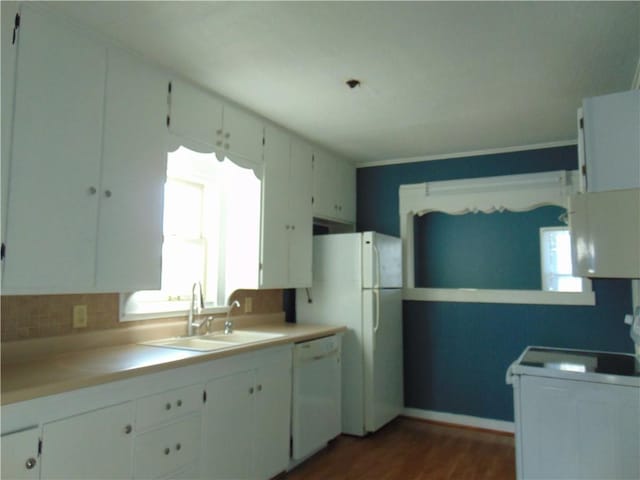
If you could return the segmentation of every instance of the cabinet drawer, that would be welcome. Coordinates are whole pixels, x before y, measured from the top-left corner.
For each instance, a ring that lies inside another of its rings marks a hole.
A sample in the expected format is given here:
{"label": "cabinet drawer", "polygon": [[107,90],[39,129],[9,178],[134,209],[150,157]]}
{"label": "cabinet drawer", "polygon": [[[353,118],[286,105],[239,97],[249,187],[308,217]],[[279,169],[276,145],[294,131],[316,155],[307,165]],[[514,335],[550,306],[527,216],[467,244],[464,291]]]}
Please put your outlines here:
{"label": "cabinet drawer", "polygon": [[181,420],[139,436],[135,439],[135,472],[134,477],[147,479],[165,477],[173,472],[191,466],[195,467],[198,460],[201,440],[201,417],[198,413]]}
{"label": "cabinet drawer", "polygon": [[136,406],[136,424],[138,431],[140,431],[166,421],[170,421],[180,416],[200,410],[203,402],[203,393],[204,389],[200,384],[186,387],[139,399]]}

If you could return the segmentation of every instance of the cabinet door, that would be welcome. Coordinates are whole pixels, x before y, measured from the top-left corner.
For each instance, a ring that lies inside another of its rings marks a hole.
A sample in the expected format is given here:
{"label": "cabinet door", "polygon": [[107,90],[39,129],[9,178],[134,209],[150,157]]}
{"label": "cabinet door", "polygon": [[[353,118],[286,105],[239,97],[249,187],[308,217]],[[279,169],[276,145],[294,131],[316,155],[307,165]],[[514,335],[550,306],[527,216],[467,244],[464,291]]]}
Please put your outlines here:
{"label": "cabinet door", "polygon": [[247,160],[252,164],[258,164],[262,162],[262,151],[263,129],[262,123],[258,118],[229,105],[224,105],[224,131],[222,140],[225,154],[231,159],[242,165],[242,159]]}
{"label": "cabinet door", "polygon": [[170,106],[170,120],[169,131],[187,140],[195,141],[196,145],[188,145],[192,150],[203,151],[198,144],[203,144],[211,151],[221,147],[222,123],[223,104],[217,98],[205,91],[183,81],[174,79],[171,83]]}
{"label": "cabinet door", "polygon": [[623,190],[573,195],[570,199],[570,226],[572,245],[573,265],[576,276],[591,277],[636,278],[640,277],[640,209],[640,189]]}
{"label": "cabinet door", "polygon": [[260,287],[265,288],[282,288],[288,286],[288,269],[289,261],[288,256],[289,234],[290,230],[289,211],[292,202],[289,195],[290,138],[286,133],[273,127],[267,127],[265,134],[266,140],[264,155],[264,176],[262,184],[261,256],[261,276]]}
{"label": "cabinet door", "polygon": [[255,394],[254,375],[252,371],[235,374],[213,380],[206,385],[207,397],[205,423],[205,439],[203,465],[203,478],[244,479],[251,478],[252,464],[252,438],[255,424],[254,398]]}
{"label": "cabinet door", "polygon": [[54,286],[59,291],[68,291],[94,284],[99,177],[100,167],[106,61],[106,49],[26,5],[23,9],[18,46],[14,123],[6,246],[7,250],[3,288],[27,291]]}
{"label": "cabinet door", "polygon": [[161,273],[164,183],[166,178],[167,136],[166,118],[167,110],[166,97],[167,79],[155,70],[122,52],[110,50],[108,56],[103,165],[100,192],[101,200],[99,218],[97,261],[97,286],[100,291],[131,291],[160,288]]}
{"label": "cabinet door", "polygon": [[133,403],[127,402],[43,425],[43,440],[41,473],[43,478],[52,479],[118,479],[131,478],[132,439]]}
{"label": "cabinet door", "polygon": [[584,99],[584,146],[587,169],[587,190],[593,192],[634,188],[640,188],[640,144],[638,140],[640,128],[640,91],[634,90],[591,98]]}
{"label": "cabinet door", "polygon": [[19,480],[24,479],[38,479],[40,467],[38,453],[39,431],[38,427],[30,429],[4,435],[0,438],[1,446],[1,477],[5,479]]}
{"label": "cabinet door", "polygon": [[310,287],[312,282],[312,251],[313,217],[311,197],[312,183],[312,151],[310,146],[304,142],[294,138],[291,142],[290,179],[289,184],[290,190],[289,205],[291,226],[289,238],[289,278],[288,287]]}
{"label": "cabinet door", "polygon": [[254,445],[254,459],[255,469],[254,478],[265,479],[271,478],[287,469],[289,458],[290,438],[292,371],[292,364],[291,351],[273,353],[265,353],[259,360],[260,367],[256,370],[256,407]]}
{"label": "cabinet door", "polygon": [[1,242],[5,243],[8,192],[13,118],[15,68],[17,45],[13,44],[14,26],[15,18],[19,10],[19,3],[3,1],[0,4],[1,11],[0,16],[0,40],[1,52],[0,56],[2,77],[0,98],[1,118],[0,123],[1,127],[0,152],[1,168],[0,176],[1,184],[1,196],[0,200],[1,216],[0,230]]}
{"label": "cabinet door", "polygon": [[336,218],[335,185],[336,180],[335,173],[335,158],[330,156],[324,152],[315,150],[313,156],[313,214],[315,217],[328,218]]}
{"label": "cabinet door", "polygon": [[339,159],[336,163],[336,171],[335,175],[336,181],[336,204],[338,208],[337,216],[340,220],[351,223],[355,223],[356,217],[356,170],[353,164]]}

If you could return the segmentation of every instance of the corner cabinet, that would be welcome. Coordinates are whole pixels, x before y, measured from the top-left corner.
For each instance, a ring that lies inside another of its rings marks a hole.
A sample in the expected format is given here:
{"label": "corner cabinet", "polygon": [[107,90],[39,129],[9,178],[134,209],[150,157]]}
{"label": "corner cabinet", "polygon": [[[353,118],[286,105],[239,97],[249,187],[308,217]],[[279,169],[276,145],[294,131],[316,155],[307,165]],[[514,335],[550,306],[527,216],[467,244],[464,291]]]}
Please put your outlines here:
{"label": "corner cabinet", "polygon": [[312,240],[312,205],[311,201],[312,173],[312,151],[309,145],[274,127],[266,127],[265,132],[264,161],[264,172],[262,198],[262,230],[260,284],[262,288],[299,288],[311,286]]}
{"label": "corner cabinet", "polygon": [[569,223],[571,235],[573,274],[583,277],[640,278],[640,188],[625,190],[577,194],[569,198]]}
{"label": "corner cabinet", "polygon": [[157,287],[160,280],[160,264],[163,186],[166,173],[166,82],[160,74],[122,53],[116,53],[52,16],[43,14],[37,7],[23,6],[16,44],[16,76],[7,209],[6,252],[3,268],[3,293],[62,293],[137,290]]}
{"label": "corner cabinet", "polygon": [[640,89],[584,99],[582,108],[578,113],[578,142],[580,167],[583,174],[582,182],[583,190],[590,192],[598,192],[623,189],[640,188]]}
{"label": "corner cabinet", "polygon": [[315,150],[313,156],[313,216],[321,219],[346,223],[356,223],[356,175],[354,165],[346,161],[338,158],[322,150]]}

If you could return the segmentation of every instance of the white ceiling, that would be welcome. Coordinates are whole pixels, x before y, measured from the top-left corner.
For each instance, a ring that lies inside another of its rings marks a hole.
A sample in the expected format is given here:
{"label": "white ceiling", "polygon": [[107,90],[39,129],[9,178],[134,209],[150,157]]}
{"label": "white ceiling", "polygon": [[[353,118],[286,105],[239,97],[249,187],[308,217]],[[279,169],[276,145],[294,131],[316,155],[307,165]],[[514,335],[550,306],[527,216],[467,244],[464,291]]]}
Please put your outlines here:
{"label": "white ceiling", "polygon": [[[137,52],[304,136],[358,162],[426,156],[572,140],[576,138],[576,110],[583,98],[632,88],[640,53],[640,2],[46,2],[49,7],[57,9]],[[361,87],[350,90],[344,82],[352,77],[362,80]]]}

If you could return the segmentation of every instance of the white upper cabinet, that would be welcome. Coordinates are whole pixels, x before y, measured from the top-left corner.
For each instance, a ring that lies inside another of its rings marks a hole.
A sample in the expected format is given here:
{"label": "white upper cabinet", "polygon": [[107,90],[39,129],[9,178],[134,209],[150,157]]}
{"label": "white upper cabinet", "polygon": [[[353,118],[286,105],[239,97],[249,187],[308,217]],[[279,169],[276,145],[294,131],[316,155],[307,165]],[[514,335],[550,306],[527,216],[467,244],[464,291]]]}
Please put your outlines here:
{"label": "white upper cabinet", "polygon": [[23,7],[17,50],[13,142],[10,169],[3,290],[7,293],[57,293],[122,291],[154,288],[160,284],[163,188],[166,171],[166,79],[134,58],[106,47],[50,16],[45,16],[36,8]]}
{"label": "white upper cabinet", "polygon": [[240,165],[262,163],[263,126],[260,119],[224,102],[214,95],[206,91],[181,80],[172,80],[170,94],[170,109],[169,130],[184,139],[197,142],[188,146],[193,150],[202,151],[214,151],[222,157],[226,156]]}
{"label": "white upper cabinet", "polygon": [[[222,133],[223,103],[207,92],[184,81],[172,79],[170,90],[170,110],[169,131],[185,139],[195,141],[196,145],[188,145],[191,149],[199,151],[205,150],[214,151],[217,143],[219,142],[218,147],[222,145],[222,141],[219,137]],[[202,144],[199,149],[197,144]]]}
{"label": "white upper cabinet", "polygon": [[314,154],[313,167],[313,216],[318,218],[346,223],[355,223],[355,190],[356,186],[355,175],[355,168],[352,164],[320,150],[315,150]]}
{"label": "white upper cabinet", "polygon": [[261,260],[261,288],[289,288],[311,286],[312,217],[311,192],[311,173],[312,151],[309,145],[273,127],[267,127],[265,131],[263,197]]}
{"label": "white upper cabinet", "polygon": [[584,99],[582,113],[579,112],[579,145],[580,161],[583,175],[586,169],[586,191],[597,192],[634,188],[640,188],[640,90],[635,90]]}
{"label": "white upper cabinet", "polygon": [[1,213],[0,234],[3,247],[5,242],[8,197],[9,173],[13,119],[15,66],[17,48],[13,42],[14,36],[18,34],[15,26],[18,16],[18,4],[14,2],[1,1],[0,6],[1,11],[0,16],[0,40],[1,52],[0,56],[2,77],[0,84],[1,89],[0,98],[1,117],[0,124],[2,126],[0,143],[1,151],[1,170],[0,174],[1,186],[1,196],[0,201]]}
{"label": "white upper cabinet", "polygon": [[100,191],[101,199],[99,217],[97,259],[97,288],[102,291],[130,291],[159,288],[161,276],[164,186],[166,179],[167,141],[166,115],[167,111],[166,96],[167,82],[165,76],[134,58],[116,50],[109,50],[107,74],[103,158]]}
{"label": "white upper cabinet", "polygon": [[27,292],[52,287],[62,291],[71,291],[81,286],[84,292],[95,283],[95,252],[99,197],[99,184],[106,70],[106,48],[76,34],[72,29],[51,20],[35,9],[23,7],[17,50],[17,68],[13,138],[10,179],[3,289]]}
{"label": "white upper cabinet", "polygon": [[569,215],[572,247],[573,275],[584,277],[629,278],[640,278],[640,188],[624,190],[577,194],[570,197]]}

